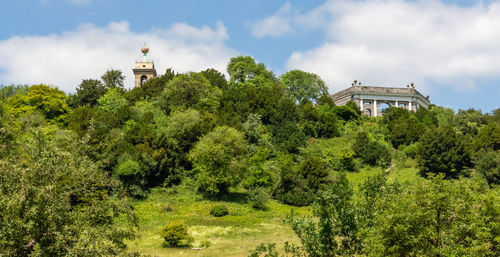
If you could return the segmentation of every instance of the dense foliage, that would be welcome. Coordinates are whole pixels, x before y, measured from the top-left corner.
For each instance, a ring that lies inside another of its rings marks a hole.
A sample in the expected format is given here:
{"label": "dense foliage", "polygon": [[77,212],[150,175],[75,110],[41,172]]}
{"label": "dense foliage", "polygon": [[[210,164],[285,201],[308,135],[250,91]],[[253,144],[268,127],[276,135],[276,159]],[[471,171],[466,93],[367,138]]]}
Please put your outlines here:
{"label": "dense foliage", "polygon": [[189,244],[192,239],[192,238],[189,233],[186,224],[182,221],[173,221],[163,227],[162,236],[164,239],[166,244],[169,246],[177,247],[190,245]]}
{"label": "dense foliage", "polygon": [[[123,240],[133,237],[134,215],[127,203],[130,198],[143,199],[151,188],[187,184],[203,197],[222,199],[236,192],[244,195],[243,200],[259,211],[266,211],[269,198],[294,206],[312,205],[315,217],[290,217],[289,223],[301,240],[301,245],[287,245],[286,251],[297,256],[371,255],[408,256],[479,255],[494,256],[499,250],[498,211],[498,184],[500,180],[500,109],[487,114],[477,110],[453,110],[435,106],[413,112],[393,107],[385,109],[382,117],[372,118],[362,114],[354,102],[335,107],[320,76],[297,70],[289,71],[279,77],[249,56],[231,58],[227,68],[228,76],[211,68],[200,72],[176,73],[171,69],[137,88],[125,89],[123,72],[109,69],[100,79],[83,79],[74,94],[67,95],[57,88],[45,85],[0,86],[0,256],[105,256],[126,254]],[[411,184],[388,183],[383,175],[374,174],[359,190],[354,190],[346,179],[345,172],[356,172],[361,169],[380,168],[390,172],[393,166],[403,167],[416,162],[423,178]],[[276,245],[263,245],[258,254],[276,251]],[[114,221],[130,218],[130,223],[118,229]],[[174,230],[184,235],[184,225],[173,224]]]}

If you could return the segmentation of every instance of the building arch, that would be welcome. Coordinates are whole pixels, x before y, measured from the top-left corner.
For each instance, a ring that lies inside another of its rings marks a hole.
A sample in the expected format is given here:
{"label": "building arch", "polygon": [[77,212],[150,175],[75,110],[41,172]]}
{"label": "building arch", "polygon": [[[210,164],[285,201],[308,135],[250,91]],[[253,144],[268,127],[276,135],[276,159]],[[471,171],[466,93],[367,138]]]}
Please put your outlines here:
{"label": "building arch", "polygon": [[140,79],[140,81],[141,87],[148,79],[146,75],[142,75]]}
{"label": "building arch", "polygon": [[384,110],[391,107],[391,105],[387,102],[381,102],[379,105],[379,109],[381,114],[382,114]]}

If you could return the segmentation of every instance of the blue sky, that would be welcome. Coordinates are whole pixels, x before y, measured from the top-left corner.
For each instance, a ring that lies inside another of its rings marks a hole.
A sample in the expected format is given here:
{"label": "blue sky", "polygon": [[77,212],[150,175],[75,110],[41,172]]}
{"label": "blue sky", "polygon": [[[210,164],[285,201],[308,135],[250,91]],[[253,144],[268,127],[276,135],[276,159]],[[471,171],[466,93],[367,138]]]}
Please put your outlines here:
{"label": "blue sky", "polygon": [[160,74],[169,66],[180,72],[203,70],[211,66],[223,72],[230,57],[249,54],[266,65],[278,75],[292,69],[300,69],[320,75],[333,93],[349,86],[352,80],[357,79],[366,85],[403,87],[413,81],[422,94],[431,96],[431,102],[456,109],[476,108],[487,112],[500,107],[500,7],[500,1],[428,0],[372,0],[368,1],[342,0],[306,1],[225,0],[209,1],[200,0],[166,1],[103,0],[1,0],[0,5],[1,14],[0,45],[0,84],[43,83],[54,85],[71,93],[83,78],[97,78],[109,68],[121,69],[127,77],[127,85],[132,86],[132,69],[135,60],[140,58],[140,48],[145,41],[151,49],[150,55]]}

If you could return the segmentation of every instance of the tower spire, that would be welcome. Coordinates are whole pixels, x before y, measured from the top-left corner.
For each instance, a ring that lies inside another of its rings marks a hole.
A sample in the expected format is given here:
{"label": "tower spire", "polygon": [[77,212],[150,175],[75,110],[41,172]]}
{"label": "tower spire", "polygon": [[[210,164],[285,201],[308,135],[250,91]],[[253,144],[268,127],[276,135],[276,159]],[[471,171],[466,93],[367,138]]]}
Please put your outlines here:
{"label": "tower spire", "polygon": [[145,45],[147,44],[145,42],[142,48],[141,47],[141,51],[143,54],[143,62],[146,62],[147,60],[147,53],[149,52],[149,48]]}

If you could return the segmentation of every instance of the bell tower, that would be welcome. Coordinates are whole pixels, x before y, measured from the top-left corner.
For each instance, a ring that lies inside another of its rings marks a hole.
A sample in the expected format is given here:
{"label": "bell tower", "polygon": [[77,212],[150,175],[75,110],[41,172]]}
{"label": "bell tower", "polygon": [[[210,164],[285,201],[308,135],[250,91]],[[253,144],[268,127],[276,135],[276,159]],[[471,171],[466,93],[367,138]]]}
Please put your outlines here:
{"label": "bell tower", "polygon": [[133,70],[135,77],[134,87],[139,87],[143,85],[146,81],[154,77],[157,75],[156,70],[154,66],[154,62],[152,60],[148,60],[147,57],[147,53],[149,52],[149,48],[144,45],[141,49],[142,54],[143,52],[143,57],[142,61],[136,61],[135,67]]}

